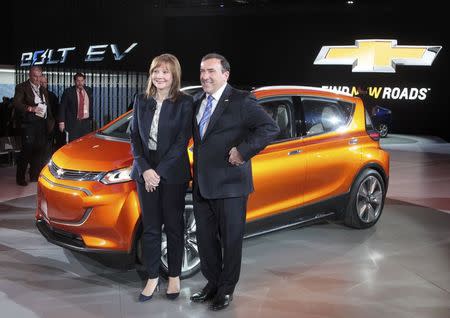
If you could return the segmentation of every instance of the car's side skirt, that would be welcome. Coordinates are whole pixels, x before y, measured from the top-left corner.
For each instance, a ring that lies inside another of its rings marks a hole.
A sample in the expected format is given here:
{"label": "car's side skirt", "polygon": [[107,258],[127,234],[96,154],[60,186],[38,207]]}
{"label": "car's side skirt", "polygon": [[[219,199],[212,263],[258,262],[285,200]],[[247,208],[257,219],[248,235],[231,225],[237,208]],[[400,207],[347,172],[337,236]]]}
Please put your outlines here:
{"label": "car's side skirt", "polygon": [[299,207],[289,211],[273,216],[253,221],[246,224],[246,229],[244,238],[249,238],[288,228],[310,224],[328,218],[335,217],[340,218],[348,202],[350,193],[346,193],[323,201]]}

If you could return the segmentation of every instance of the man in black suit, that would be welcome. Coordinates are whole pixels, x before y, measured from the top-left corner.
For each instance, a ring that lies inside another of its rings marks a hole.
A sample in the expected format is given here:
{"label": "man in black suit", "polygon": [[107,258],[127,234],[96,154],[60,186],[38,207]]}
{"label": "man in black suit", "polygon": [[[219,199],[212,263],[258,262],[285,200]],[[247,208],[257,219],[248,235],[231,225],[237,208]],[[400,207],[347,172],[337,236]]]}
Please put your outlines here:
{"label": "man in black suit", "polygon": [[85,85],[85,75],[82,73],[76,73],[74,76],[75,85],[66,89],[62,95],[60,109],[58,118],[59,122],[59,128],[61,132],[68,131],[69,142],[79,138],[87,134],[92,131],[93,107],[93,100],[92,89]]}
{"label": "man in black suit", "polygon": [[42,69],[38,66],[31,66],[29,73],[29,79],[26,81],[17,85],[15,89],[15,94],[13,100],[13,105],[20,120],[22,147],[18,160],[16,175],[16,183],[21,186],[26,186],[25,175],[29,163],[30,165],[30,182],[36,182],[40,171],[44,165],[45,144],[47,140],[47,136],[53,128],[54,120],[49,102],[49,98],[46,91],[41,85],[40,80],[42,76]]}
{"label": "man in black suit", "polygon": [[[42,76],[40,80],[41,85],[45,90],[47,94],[48,98],[48,103],[52,112],[53,118],[57,118],[60,106],[59,102],[59,98],[53,92],[48,89],[48,80],[46,76]],[[57,149],[54,145],[55,140],[59,140],[62,138],[56,138],[56,136],[62,134],[54,127],[51,132],[48,136],[47,146],[45,156],[46,162],[50,159],[53,153]],[[56,127],[56,122],[55,125]]]}
{"label": "man in black suit", "polygon": [[227,84],[230,72],[230,65],[224,56],[213,53],[203,57],[200,68],[200,79],[204,92],[198,94],[194,101],[195,112],[193,125],[194,147],[194,181],[193,188],[194,210],[197,228],[197,236],[202,272],[208,282],[204,288],[190,297],[193,302],[202,302],[213,300],[209,309],[220,310],[228,306],[239,278],[242,255],[242,244],[245,224],[247,199],[249,194],[253,191],[253,183],[250,159],[269,144],[280,131],[276,124],[257,103],[255,97],[248,92],[237,90]]}

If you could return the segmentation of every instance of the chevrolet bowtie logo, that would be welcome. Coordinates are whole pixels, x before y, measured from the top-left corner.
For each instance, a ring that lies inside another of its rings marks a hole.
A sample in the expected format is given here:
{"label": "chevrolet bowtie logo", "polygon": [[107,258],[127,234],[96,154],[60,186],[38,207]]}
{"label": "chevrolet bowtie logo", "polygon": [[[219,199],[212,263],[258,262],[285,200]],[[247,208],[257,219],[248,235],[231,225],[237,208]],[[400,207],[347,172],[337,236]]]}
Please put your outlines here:
{"label": "chevrolet bowtie logo", "polygon": [[442,47],[440,46],[398,46],[396,40],[372,40],[355,40],[355,46],[323,46],[313,64],[328,65],[352,65],[352,72],[372,72],[395,73],[395,69],[396,65],[407,65],[430,66]]}

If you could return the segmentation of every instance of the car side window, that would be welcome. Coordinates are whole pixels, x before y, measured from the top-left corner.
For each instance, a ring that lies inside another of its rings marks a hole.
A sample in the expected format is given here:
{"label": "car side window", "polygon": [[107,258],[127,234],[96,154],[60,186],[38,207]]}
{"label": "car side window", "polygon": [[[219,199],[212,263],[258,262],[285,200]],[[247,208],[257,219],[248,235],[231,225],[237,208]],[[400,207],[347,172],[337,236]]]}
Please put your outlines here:
{"label": "car side window", "polygon": [[292,101],[288,98],[284,99],[276,99],[261,101],[260,104],[273,120],[276,122],[280,129],[280,133],[275,140],[275,142],[282,140],[290,139],[296,137],[293,127],[293,110]]}
{"label": "car side window", "polygon": [[354,106],[353,104],[331,100],[305,97],[302,100],[305,122],[306,136],[310,136],[335,131],[342,127],[346,126],[350,119],[353,113]]}

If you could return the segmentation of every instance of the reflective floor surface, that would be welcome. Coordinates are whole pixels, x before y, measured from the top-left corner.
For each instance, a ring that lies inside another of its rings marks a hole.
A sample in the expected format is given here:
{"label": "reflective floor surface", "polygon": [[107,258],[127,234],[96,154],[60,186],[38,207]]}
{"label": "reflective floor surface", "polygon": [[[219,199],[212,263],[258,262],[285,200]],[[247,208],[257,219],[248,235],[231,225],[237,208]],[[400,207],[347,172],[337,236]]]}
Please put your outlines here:
{"label": "reflective floor surface", "polygon": [[109,317],[252,317],[256,318],[271,317],[377,317],[450,317],[450,158],[450,146],[442,143],[432,146],[424,140],[425,147],[416,142],[401,142],[409,136],[394,136],[382,141],[391,154],[391,177],[387,200],[381,219],[375,227],[367,230],[354,230],[337,223],[325,222],[305,227],[285,230],[246,240],[244,244],[241,278],[231,305],[221,312],[210,312],[205,304],[190,303],[189,296],[204,286],[205,281],[201,274],[183,281],[181,295],[176,301],[170,301],[165,298],[165,281],[160,292],[148,303],[137,303],[137,297],[143,285],[141,275],[120,259],[112,257],[96,257],[69,251],[48,243],[34,226],[35,182],[24,188],[16,188],[14,182],[14,168],[1,168],[0,231],[0,317],[61,317],[68,318]]}

